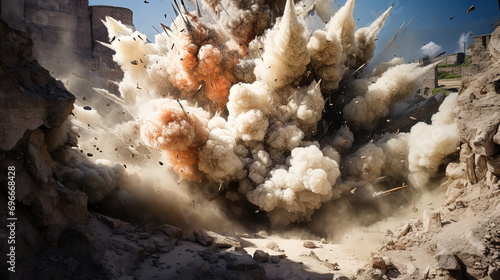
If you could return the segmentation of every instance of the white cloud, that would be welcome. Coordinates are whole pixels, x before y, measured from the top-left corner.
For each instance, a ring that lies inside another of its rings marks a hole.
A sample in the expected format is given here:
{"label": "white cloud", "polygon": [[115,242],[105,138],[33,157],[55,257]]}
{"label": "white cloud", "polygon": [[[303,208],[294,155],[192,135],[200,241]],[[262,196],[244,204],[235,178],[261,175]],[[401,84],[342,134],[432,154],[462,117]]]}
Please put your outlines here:
{"label": "white cloud", "polygon": [[467,31],[469,32],[465,32],[460,35],[458,40],[457,41],[458,47],[456,51],[457,52],[464,52],[464,43],[465,41],[465,46],[467,46],[469,45],[469,41],[471,38],[472,31]]}
{"label": "white cloud", "polygon": [[425,55],[433,56],[439,53],[442,49],[443,48],[439,45],[431,41],[430,42],[426,44],[420,48],[420,51]]}

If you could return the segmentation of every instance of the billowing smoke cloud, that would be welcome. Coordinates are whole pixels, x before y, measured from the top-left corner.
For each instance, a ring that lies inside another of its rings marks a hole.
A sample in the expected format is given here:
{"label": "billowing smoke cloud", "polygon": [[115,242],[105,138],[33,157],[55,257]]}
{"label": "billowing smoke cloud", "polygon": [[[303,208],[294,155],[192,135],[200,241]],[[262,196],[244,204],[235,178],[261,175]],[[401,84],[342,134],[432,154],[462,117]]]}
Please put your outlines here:
{"label": "billowing smoke cloud", "polygon": [[214,102],[221,108],[227,103],[230,87],[235,81],[233,71],[238,61],[240,49],[237,43],[233,41],[225,39],[223,34],[219,29],[213,28],[201,21],[198,17],[193,14],[187,14],[177,18],[173,24],[172,31],[172,36],[176,39],[168,43],[172,46],[167,56],[167,61],[170,63],[164,65],[167,69],[172,84],[180,90],[185,91],[192,94],[203,86],[205,95],[209,99]]}
{"label": "billowing smoke cloud", "polygon": [[[357,31],[353,16],[354,0],[350,0],[335,14],[330,10],[319,11],[323,5],[331,7],[332,1],[314,1],[315,8],[326,26],[309,34],[302,6],[295,7],[292,0],[286,1],[283,16],[272,22],[271,8],[263,1],[204,0],[202,5],[209,13],[190,12],[183,8],[169,27],[163,26],[164,32],[156,36],[156,43],[149,43],[143,34],[129,29],[116,20],[108,18],[105,23],[108,28],[111,48],[116,51],[114,58],[126,74],[120,85],[121,98],[99,91],[110,105],[103,118],[104,112],[76,106],[74,118],[67,125],[71,133],[64,129],[53,133],[52,138],[62,137],[67,141],[55,141],[51,148],[58,163],[57,177],[66,185],[87,191],[91,203],[120,207],[139,192],[141,197],[160,202],[163,196],[155,196],[156,192],[177,193],[171,205],[182,205],[183,213],[192,213],[185,206],[195,209],[191,196],[207,210],[213,205],[205,199],[216,197],[219,193],[234,194],[261,209],[275,226],[306,221],[325,203],[360,185],[371,185],[374,192],[384,186],[379,183],[385,180],[397,183],[410,182],[413,187],[421,187],[433,176],[446,155],[455,151],[441,146],[455,143],[451,133],[424,141],[429,133],[448,130],[455,132],[452,119],[453,95],[449,97],[430,125],[418,123],[410,133],[388,133],[380,140],[361,146],[356,141],[366,138],[364,132],[376,129],[381,119],[388,115],[393,104],[410,96],[419,86],[420,79],[432,66],[420,68],[415,64],[404,64],[400,58],[381,63],[369,75],[359,71],[372,57],[377,36],[391,10],[392,6],[372,24]],[[151,176],[151,180],[141,180],[142,176]],[[413,143],[427,143],[425,148]],[[157,179],[162,188],[154,187]]]}
{"label": "billowing smoke cloud", "polygon": [[316,145],[311,145],[307,147],[293,149],[286,168],[278,168],[271,170],[269,179],[258,185],[255,189],[247,188],[243,184],[243,192],[247,194],[249,201],[259,206],[264,210],[270,213],[268,215],[273,224],[287,224],[292,221],[307,221],[314,211],[320,207],[322,203],[331,199],[335,193],[338,198],[340,191],[334,191],[332,188],[340,174],[337,162],[334,160],[323,155],[320,149]]}
{"label": "billowing smoke cloud", "polygon": [[195,180],[200,179],[197,166],[198,161],[197,150],[206,142],[208,135],[207,123],[210,115],[201,108],[193,107],[184,102],[184,106],[179,100],[178,102],[168,99],[152,100],[141,109],[141,116],[145,119],[141,129],[141,134],[146,143],[165,152],[174,169],[182,178]]}
{"label": "billowing smoke cloud", "polygon": [[439,108],[439,112],[432,116],[432,124],[420,122],[413,126],[409,133],[386,134],[383,138],[374,143],[369,143],[363,146],[344,160],[347,175],[345,184],[353,186],[355,181],[374,186],[382,182],[387,182],[394,184],[406,182],[419,189],[425,189],[427,184],[436,174],[439,167],[446,162],[446,157],[456,152],[459,147],[459,136],[458,129],[454,120],[454,110],[457,104],[457,93],[451,93],[444,101]]}
{"label": "billowing smoke cloud", "polygon": [[248,174],[244,169],[245,160],[244,159],[248,152],[246,147],[242,144],[238,144],[234,135],[223,118],[215,117],[209,121],[208,127],[210,130],[206,144],[200,152],[199,169],[206,174],[208,179],[217,182],[233,180],[241,180]]}
{"label": "billowing smoke cloud", "polygon": [[343,112],[347,120],[357,129],[371,130],[377,126],[379,120],[389,114],[390,110],[390,105],[405,98],[419,87],[421,77],[436,65],[431,65],[424,67],[419,67],[417,63],[407,64],[397,65],[388,69],[382,75],[376,82],[368,86],[367,90],[363,96],[357,96],[349,103],[345,107]]}
{"label": "billowing smoke cloud", "polygon": [[56,153],[55,159],[58,162],[55,173],[58,179],[71,189],[80,189],[80,184],[82,184],[83,189],[88,195],[88,199],[89,203],[93,204],[101,201],[108,196],[119,186],[127,185],[125,168],[120,164],[112,164],[109,160],[101,159],[96,160],[95,163],[87,161],[84,156],[77,150],[69,150],[65,152]]}
{"label": "billowing smoke cloud", "polygon": [[305,23],[297,17],[292,1],[287,1],[285,8],[284,14],[279,23],[277,23],[273,29],[266,34],[264,49],[264,53],[261,58],[256,60],[255,74],[258,80],[265,82],[270,88],[274,90],[290,83],[304,73],[306,66],[310,61],[310,55],[307,46],[308,35],[305,27]]}
{"label": "billowing smoke cloud", "polygon": [[362,66],[366,63],[373,58],[376,46],[376,37],[379,33],[383,27],[393,7],[391,6],[378,18],[368,27],[361,28],[355,32],[355,37],[357,48],[355,53],[349,57],[349,64],[356,69]]}
{"label": "billowing smoke cloud", "polygon": [[417,187],[424,187],[431,177],[435,175],[440,165],[444,163],[445,157],[457,151],[460,143],[459,132],[455,122],[453,112],[457,105],[457,99],[458,93],[451,93],[444,101],[439,110],[432,118],[432,126],[424,123],[419,123],[412,127],[410,134],[409,141],[410,150],[408,156],[410,176],[410,182]]}
{"label": "billowing smoke cloud", "polygon": [[335,2],[335,0],[315,0],[314,3],[316,12],[322,21],[326,23],[333,16],[335,12],[333,6]]}
{"label": "billowing smoke cloud", "polygon": [[[134,104],[138,101],[140,102],[146,98],[151,98],[158,97],[161,91],[157,86],[150,78],[148,68],[145,66],[148,61],[148,56],[158,54],[158,50],[154,44],[147,44],[145,35],[137,31],[132,30],[111,17],[106,17],[106,21],[103,22],[108,29],[108,33],[111,43],[106,45],[117,52],[112,59],[124,70],[124,78],[120,84],[119,89],[125,102],[129,104]],[[137,93],[140,88],[140,94]]]}
{"label": "billowing smoke cloud", "polygon": [[203,0],[203,6],[222,27],[239,43],[246,45],[257,36],[262,35],[265,29],[266,29],[270,26],[271,12],[270,7],[266,4],[264,0],[246,0],[242,1],[230,0]]}
{"label": "billowing smoke cloud", "polygon": [[354,0],[348,0],[342,8],[332,17],[323,30],[316,30],[311,37],[308,44],[308,48],[311,54],[312,65],[316,73],[322,80],[323,89],[332,90],[337,89],[340,82],[348,69],[345,64],[347,57],[354,54],[356,48],[355,31],[356,26],[353,15],[354,5]]}

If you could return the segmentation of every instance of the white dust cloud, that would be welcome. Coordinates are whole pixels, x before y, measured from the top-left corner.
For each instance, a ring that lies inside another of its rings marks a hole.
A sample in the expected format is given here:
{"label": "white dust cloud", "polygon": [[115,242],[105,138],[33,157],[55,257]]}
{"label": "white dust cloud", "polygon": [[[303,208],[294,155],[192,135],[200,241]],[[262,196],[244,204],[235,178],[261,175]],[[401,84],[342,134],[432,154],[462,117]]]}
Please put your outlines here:
{"label": "white dust cloud", "polygon": [[[156,36],[155,43],[148,42],[144,34],[131,30],[112,18],[106,19],[110,43],[103,43],[115,51],[114,59],[126,73],[120,84],[121,97],[114,97],[99,90],[107,104],[103,112],[77,105],[68,127],[54,132],[52,150],[56,155],[58,180],[69,186],[87,191],[91,203],[100,203],[109,209],[117,209],[140,198],[155,205],[153,213],[163,218],[188,212],[201,225],[208,213],[224,221],[221,210],[206,200],[226,191],[226,197],[243,198],[263,211],[274,225],[308,221],[322,205],[361,185],[373,185],[373,192],[381,190],[381,176],[395,182],[408,181],[414,187],[422,187],[436,172],[446,155],[454,152],[456,147],[441,148],[455,143],[452,116],[453,96],[449,97],[431,125],[419,124],[409,133],[387,134],[381,140],[361,146],[355,141],[364,138],[364,131],[375,131],[381,119],[388,115],[393,104],[406,98],[419,88],[420,80],[432,66],[422,68],[398,58],[380,64],[368,75],[358,71],[373,57],[376,37],[391,11],[392,6],[369,26],[357,30],[353,14],[355,0],[349,0],[335,14],[332,10],[318,11],[324,5],[332,7],[332,1],[314,1],[320,19],[326,22],[324,28],[310,33],[305,18],[303,2],[286,1],[283,15],[272,22],[274,10],[263,1],[204,0],[202,6],[208,13],[190,12],[184,7],[178,9],[178,15],[170,26],[162,25],[164,32]],[[412,142],[427,143],[428,147],[413,146]],[[340,108],[332,116],[331,107]],[[67,141],[56,141],[59,136]],[[436,135],[440,130],[446,135]]]}
{"label": "white dust cloud", "polygon": [[308,35],[304,22],[298,18],[292,1],[287,1],[283,16],[273,29],[268,32],[263,40],[265,41],[264,46],[264,53],[261,58],[256,60],[255,74],[258,80],[265,82],[272,91],[289,84],[305,72],[306,66],[310,61],[310,55],[307,46]]}
{"label": "white dust cloud", "polygon": [[363,96],[357,96],[349,103],[344,108],[344,113],[348,121],[354,128],[372,131],[381,119],[389,114],[391,105],[404,99],[419,88],[422,76],[433,68],[434,64],[424,67],[419,67],[417,63],[411,64],[403,64],[394,66],[389,68],[373,83],[369,85]]}
{"label": "white dust cloud", "polygon": [[409,133],[387,134],[376,142],[366,144],[344,160],[346,175],[348,185],[357,185],[352,182],[362,182],[378,188],[382,182],[400,183],[405,182],[416,188],[425,190],[431,178],[435,176],[439,167],[446,163],[446,157],[458,150],[460,141],[458,129],[454,120],[454,110],[457,104],[457,93],[451,93],[444,101],[439,108],[439,112],[433,115],[431,124],[420,122],[413,126]]}
{"label": "white dust cloud", "polygon": [[457,99],[458,93],[451,93],[444,101],[440,107],[438,112],[432,118],[432,124],[419,123],[412,127],[410,134],[409,143],[410,149],[408,157],[410,174],[409,179],[416,187],[424,187],[427,182],[435,175],[440,165],[444,163],[445,157],[457,151],[459,147],[460,141],[458,128],[454,120],[453,112],[457,105]]}
{"label": "white dust cloud", "polygon": [[271,17],[271,10],[264,0],[246,0],[242,1],[232,0],[202,0],[203,6],[218,23],[239,43],[246,45],[257,36],[261,35],[269,26]]}
{"label": "white dust cloud", "polygon": [[442,47],[434,42],[432,41],[430,41],[430,42],[424,45],[420,48],[420,50],[424,55],[433,56],[438,54],[442,49]]}

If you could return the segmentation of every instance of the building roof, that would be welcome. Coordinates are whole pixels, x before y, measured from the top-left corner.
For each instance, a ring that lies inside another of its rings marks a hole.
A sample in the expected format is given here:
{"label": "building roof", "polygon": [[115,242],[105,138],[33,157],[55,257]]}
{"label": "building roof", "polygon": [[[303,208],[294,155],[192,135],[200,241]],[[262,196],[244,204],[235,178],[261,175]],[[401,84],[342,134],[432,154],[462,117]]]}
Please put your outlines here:
{"label": "building roof", "polygon": [[491,36],[491,32],[490,34],[486,34],[480,35],[472,36],[472,38],[483,37]]}

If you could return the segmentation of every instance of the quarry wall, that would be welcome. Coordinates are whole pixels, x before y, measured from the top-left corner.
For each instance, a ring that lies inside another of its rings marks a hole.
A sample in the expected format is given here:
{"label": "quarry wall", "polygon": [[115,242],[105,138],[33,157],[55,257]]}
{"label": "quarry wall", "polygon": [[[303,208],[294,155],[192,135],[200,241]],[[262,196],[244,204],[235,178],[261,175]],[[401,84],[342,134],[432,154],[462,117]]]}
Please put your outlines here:
{"label": "quarry wall", "polygon": [[429,71],[428,75],[423,79],[422,85],[420,89],[420,95],[425,98],[428,98],[432,96],[432,93],[433,89],[438,87],[438,78],[437,80],[438,74],[438,68],[436,65],[433,70]]}

